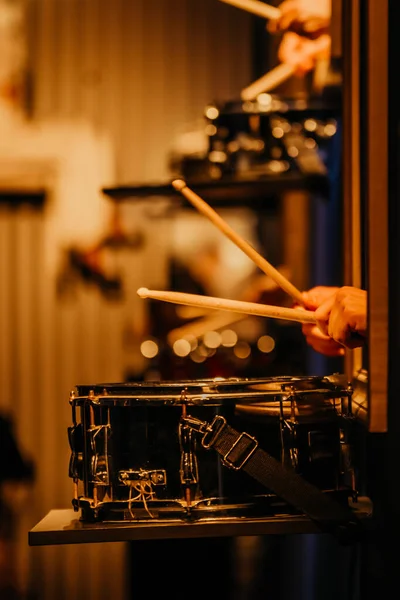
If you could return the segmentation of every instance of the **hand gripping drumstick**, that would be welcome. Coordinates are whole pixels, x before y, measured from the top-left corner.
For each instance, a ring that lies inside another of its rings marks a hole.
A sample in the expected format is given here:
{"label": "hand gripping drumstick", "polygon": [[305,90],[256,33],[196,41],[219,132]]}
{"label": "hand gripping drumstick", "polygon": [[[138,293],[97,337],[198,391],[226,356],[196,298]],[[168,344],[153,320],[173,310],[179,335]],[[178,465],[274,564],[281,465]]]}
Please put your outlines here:
{"label": "hand gripping drumstick", "polygon": [[172,182],[174,188],[182,193],[197,210],[206,216],[258,266],[263,272],[269,276],[286,292],[301,305],[304,306],[304,301],[300,291],[264,258],[245,240],[234,231],[207,203],[189,188],[183,180],[176,180]]}
{"label": "hand gripping drumstick", "polygon": [[308,323],[316,324],[315,313],[312,311],[260,304],[251,302],[233,300],[179,292],[152,290],[145,288],[139,288],[136,293],[142,298],[149,298],[177,304],[181,304],[219,310],[225,310],[252,315]]}
{"label": "hand gripping drumstick", "polygon": [[264,3],[259,0],[222,0],[222,1],[235,7],[243,9],[256,15],[268,19],[272,19],[276,20],[281,16],[281,12],[279,8],[269,5]]}
{"label": "hand gripping drumstick", "polygon": [[[245,101],[253,101],[259,94],[269,92],[288,79],[294,74],[295,70],[293,66],[283,63],[274,68],[264,75],[242,90],[241,95],[241,99]],[[281,12],[279,8],[266,4],[258,0],[222,0],[223,2],[247,11],[263,18],[276,20],[280,18]]]}
{"label": "hand gripping drumstick", "polygon": [[[242,90],[241,95],[242,100],[247,101],[254,100],[259,94],[268,92],[282,83],[293,75],[297,69],[296,65],[290,65],[286,63],[281,64],[267,72],[267,73]],[[319,75],[317,71],[322,70],[321,64],[326,66],[326,62],[329,57],[330,39],[329,35],[323,33],[318,39],[314,40],[312,52],[309,53],[310,58],[314,57],[316,59],[315,68],[316,77],[321,78],[322,82],[319,85],[323,84],[324,79],[327,73]]]}

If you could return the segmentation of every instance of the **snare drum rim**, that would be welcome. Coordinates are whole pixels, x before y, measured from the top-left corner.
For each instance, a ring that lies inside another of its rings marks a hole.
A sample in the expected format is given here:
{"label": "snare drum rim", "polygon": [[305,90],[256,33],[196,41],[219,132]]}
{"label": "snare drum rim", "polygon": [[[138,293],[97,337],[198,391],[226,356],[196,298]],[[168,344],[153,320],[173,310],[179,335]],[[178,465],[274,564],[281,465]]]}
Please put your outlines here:
{"label": "snare drum rim", "polygon": [[348,395],[348,390],[337,382],[331,381],[329,377],[303,376],[278,376],[266,378],[221,378],[174,381],[146,382],[131,382],[77,385],[72,394],[72,400],[75,405],[82,405],[88,402],[98,405],[111,406],[120,405],[124,406],[155,405],[206,405],[217,406],[229,403],[251,404],[257,402],[276,402],[277,398],[285,400],[293,396],[301,398],[317,394],[331,398],[344,396]]}

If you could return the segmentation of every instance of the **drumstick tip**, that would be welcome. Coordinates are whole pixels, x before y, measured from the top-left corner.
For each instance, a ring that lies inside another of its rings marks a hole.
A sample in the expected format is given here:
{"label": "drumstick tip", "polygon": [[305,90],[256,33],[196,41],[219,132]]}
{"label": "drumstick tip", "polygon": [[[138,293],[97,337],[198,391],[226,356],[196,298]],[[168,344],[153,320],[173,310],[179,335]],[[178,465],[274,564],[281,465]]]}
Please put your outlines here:
{"label": "drumstick tip", "polygon": [[183,188],[186,187],[186,182],[180,179],[177,179],[172,182],[173,187],[178,191],[182,191]]}
{"label": "drumstick tip", "polygon": [[137,290],[137,294],[142,298],[144,298],[148,297],[148,292],[149,292],[148,288],[142,287]]}

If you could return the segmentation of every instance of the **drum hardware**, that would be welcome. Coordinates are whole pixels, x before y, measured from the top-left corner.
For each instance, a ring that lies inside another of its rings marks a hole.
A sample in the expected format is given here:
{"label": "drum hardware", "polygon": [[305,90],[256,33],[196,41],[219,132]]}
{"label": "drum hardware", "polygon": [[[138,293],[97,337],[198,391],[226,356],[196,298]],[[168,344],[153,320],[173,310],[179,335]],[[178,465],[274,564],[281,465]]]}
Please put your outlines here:
{"label": "drum hardware", "polygon": [[[327,182],[322,156],[328,148],[337,131],[337,120],[340,114],[340,103],[328,103],[326,99],[286,98],[276,94],[263,93],[252,100],[229,101],[224,104],[211,103],[204,108],[204,115],[206,123],[205,132],[208,137],[208,148],[197,155],[190,153],[177,156],[171,160],[171,170],[186,179],[215,181],[233,178],[239,183],[242,178],[257,181],[279,176],[283,181],[294,173],[318,180],[320,186]],[[285,70],[292,68],[285,65],[279,65],[260,80],[269,85],[276,76],[289,75]],[[304,136],[304,143],[292,144],[291,134]],[[254,83],[248,89],[253,89]]]}
{"label": "drum hardware", "polygon": [[167,481],[166,470],[145,470],[141,469],[139,470],[129,470],[119,471],[118,476],[119,481],[125,485],[135,484],[138,482],[143,482],[143,481],[152,485],[165,485]]}
{"label": "drum hardware", "polygon": [[325,176],[329,175],[327,168],[318,152],[318,146],[313,140],[305,136],[303,132],[289,132],[283,138],[283,143],[287,151],[294,159],[300,171],[305,174],[315,174]]}
{"label": "drum hardware", "polygon": [[[186,500],[188,507],[190,507],[192,502],[192,496],[199,481],[197,456],[196,453],[196,438],[192,429],[189,428],[182,420],[179,424],[179,431],[178,435],[180,448],[180,479],[184,492],[184,496]],[[185,417],[186,413],[185,407],[183,407],[183,417]]]}
{"label": "drum hardware", "polygon": [[[141,501],[150,518],[154,518],[154,516],[148,507],[148,501],[153,499],[156,494],[154,490],[154,486],[165,486],[167,481],[166,471],[162,470],[147,470],[141,469],[137,471],[120,471],[118,474],[118,478],[121,483],[129,487],[128,510],[133,519],[135,518],[132,508],[133,501]],[[137,495],[133,498],[133,491],[137,491]]]}

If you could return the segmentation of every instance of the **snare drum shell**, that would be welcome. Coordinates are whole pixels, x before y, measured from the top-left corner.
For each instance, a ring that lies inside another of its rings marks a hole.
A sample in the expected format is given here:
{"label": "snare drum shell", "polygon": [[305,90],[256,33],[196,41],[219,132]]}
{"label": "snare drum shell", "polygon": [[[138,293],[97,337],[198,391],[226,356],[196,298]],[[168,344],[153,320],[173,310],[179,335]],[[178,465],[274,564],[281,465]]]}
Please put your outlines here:
{"label": "snare drum shell", "polygon": [[181,416],[190,416],[208,425],[218,414],[239,432],[245,431],[256,438],[261,448],[322,489],[352,494],[354,490],[348,487],[342,462],[342,447],[350,420],[348,415],[341,412],[348,394],[345,388],[324,378],[296,378],[283,377],[263,379],[227,379],[174,382],[102,384],[77,386],[70,399],[73,411],[74,426],[69,428],[71,451],[70,474],[75,484],[74,508],[82,510],[84,520],[126,520],[172,518],[190,519],[229,514],[271,514],[282,502],[274,493],[242,471],[234,471],[223,465],[217,452],[203,447],[201,434],[182,426]]}

